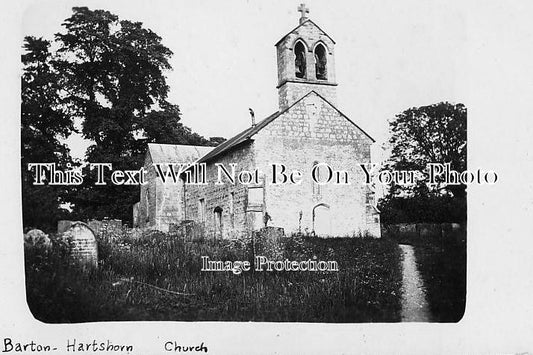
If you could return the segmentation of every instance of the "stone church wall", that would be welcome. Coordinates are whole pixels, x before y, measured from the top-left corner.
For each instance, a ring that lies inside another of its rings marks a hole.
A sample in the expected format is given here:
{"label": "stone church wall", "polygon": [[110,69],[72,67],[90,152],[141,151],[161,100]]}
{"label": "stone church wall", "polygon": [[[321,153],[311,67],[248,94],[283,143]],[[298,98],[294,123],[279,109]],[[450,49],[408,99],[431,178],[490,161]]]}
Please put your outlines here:
{"label": "stone church wall", "polygon": [[333,104],[336,105],[336,86],[324,84],[320,85],[306,83],[292,82],[288,82],[279,88],[279,105],[281,109],[285,109],[304,96],[308,93],[314,90]]}
{"label": "stone church wall", "polygon": [[138,214],[136,219],[137,223],[136,227],[146,227],[155,224],[155,219],[156,199],[155,201],[156,181],[157,177],[154,169],[152,165],[152,160],[149,154],[147,154],[143,166],[146,172],[146,184],[141,186],[140,197],[139,203],[137,209]]}
{"label": "stone church wall", "polygon": [[[236,238],[245,234],[247,229],[246,213],[248,197],[248,191],[246,186],[238,183],[234,185],[225,180],[223,185],[214,185],[218,177],[218,170],[214,163],[222,163],[230,171],[230,163],[237,163],[236,174],[240,171],[254,169],[255,165],[253,153],[253,144],[249,144],[238,147],[222,156],[218,157],[214,161],[207,164],[207,175],[208,185],[201,186],[189,185],[185,186],[185,220],[193,220],[202,224],[207,238]],[[205,200],[205,215],[204,220],[202,223],[199,208],[201,199]],[[214,211],[217,207],[221,209],[221,225],[216,225],[217,221],[217,217]],[[221,226],[221,230],[217,227]]]}
{"label": "stone church wall", "polygon": [[[376,236],[380,236],[379,223],[379,216],[371,205],[372,194],[367,187],[361,184],[364,175],[357,163],[370,162],[370,146],[372,142],[366,135],[315,94],[310,94],[288,112],[279,117],[264,128],[255,136],[255,148],[258,167],[264,169],[276,162],[282,163],[290,170],[297,169],[304,173],[302,185],[267,185],[265,197],[267,211],[272,218],[272,225],[284,227],[286,232],[296,232],[301,227],[302,232],[313,230],[313,211],[317,205],[329,206],[330,226],[331,235],[342,236],[368,232]],[[310,175],[314,162],[327,163],[335,170],[346,170],[351,178],[351,185],[322,185],[318,194]],[[300,210],[302,215],[300,224]]]}
{"label": "stone church wall", "polygon": [[146,178],[147,184],[141,187],[140,201],[137,209],[138,211],[137,222],[139,227],[144,227],[153,228],[161,231],[168,232],[170,224],[175,224],[183,218],[182,208],[183,202],[183,189],[182,182],[177,184],[173,184],[168,181],[164,184],[157,175],[156,170],[152,165],[152,161],[149,154],[148,154],[143,167],[146,171]]}

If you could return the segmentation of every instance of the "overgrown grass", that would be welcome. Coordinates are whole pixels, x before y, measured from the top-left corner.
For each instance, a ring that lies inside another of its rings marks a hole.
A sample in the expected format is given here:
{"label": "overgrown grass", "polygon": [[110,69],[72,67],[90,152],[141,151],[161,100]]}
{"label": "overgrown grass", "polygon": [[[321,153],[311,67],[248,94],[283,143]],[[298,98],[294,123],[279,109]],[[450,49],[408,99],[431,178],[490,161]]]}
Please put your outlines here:
{"label": "overgrown grass", "polygon": [[428,300],[433,319],[431,321],[440,322],[458,322],[464,314],[466,298],[466,243],[464,239],[460,238],[444,238],[440,236],[418,237],[404,237],[399,242],[413,245],[414,247],[417,265],[426,286]]}
{"label": "overgrown grass", "polygon": [[126,234],[102,236],[99,241],[100,266],[97,270],[86,273],[66,265],[64,248],[57,243],[50,252],[27,249],[26,254],[26,278],[28,303],[35,317],[41,321],[55,323],[112,320],[192,320],[324,322],[400,322],[400,293],[401,285],[400,252],[396,242],[384,239],[360,238],[338,238],[328,239],[295,237],[283,238],[278,244],[276,260],[305,260],[310,259],[338,261],[340,272],[244,272],[239,275],[228,272],[201,272],[201,256],[208,256],[213,260],[253,260],[250,240],[185,242],[180,236],[153,232],[135,240]]}

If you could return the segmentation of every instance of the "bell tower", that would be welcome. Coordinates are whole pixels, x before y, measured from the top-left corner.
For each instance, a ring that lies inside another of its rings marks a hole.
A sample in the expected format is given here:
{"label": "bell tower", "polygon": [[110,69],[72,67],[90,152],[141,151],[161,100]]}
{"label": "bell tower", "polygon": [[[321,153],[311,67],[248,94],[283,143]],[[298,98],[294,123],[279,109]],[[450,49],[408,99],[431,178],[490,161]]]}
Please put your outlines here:
{"label": "bell tower", "polygon": [[276,43],[278,71],[278,80],[279,108],[283,110],[311,91],[315,91],[333,104],[336,105],[336,85],[334,55],[334,40],[308,18],[309,10],[304,3],[299,5],[298,10],[301,14],[299,25],[287,34]]}

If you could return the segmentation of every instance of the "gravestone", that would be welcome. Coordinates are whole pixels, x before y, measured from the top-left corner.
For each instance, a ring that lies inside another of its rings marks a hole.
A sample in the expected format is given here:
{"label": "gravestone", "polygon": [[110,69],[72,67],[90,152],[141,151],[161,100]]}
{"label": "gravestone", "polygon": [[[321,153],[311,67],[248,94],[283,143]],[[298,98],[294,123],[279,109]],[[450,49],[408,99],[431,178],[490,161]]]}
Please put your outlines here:
{"label": "gravestone", "polygon": [[44,248],[48,249],[52,247],[52,243],[50,239],[47,234],[42,231],[38,229],[33,229],[29,231],[24,235],[24,242],[25,246],[30,247]]}
{"label": "gravestone", "polygon": [[73,222],[68,230],[62,235],[62,239],[69,244],[70,257],[71,264],[76,264],[85,267],[97,267],[98,263],[98,253],[96,237],[94,233],[88,225],[82,222]]}

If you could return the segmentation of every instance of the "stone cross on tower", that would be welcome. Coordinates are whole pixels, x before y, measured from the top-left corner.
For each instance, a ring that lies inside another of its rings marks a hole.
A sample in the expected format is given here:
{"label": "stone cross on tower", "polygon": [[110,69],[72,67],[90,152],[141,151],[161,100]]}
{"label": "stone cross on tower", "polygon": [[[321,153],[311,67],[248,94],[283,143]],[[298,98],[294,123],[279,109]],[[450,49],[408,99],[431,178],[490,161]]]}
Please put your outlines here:
{"label": "stone cross on tower", "polygon": [[304,2],[297,7],[298,12],[301,12],[301,16],[299,20],[300,25],[308,19],[306,15],[307,14],[309,13],[309,8],[307,7],[306,6]]}

